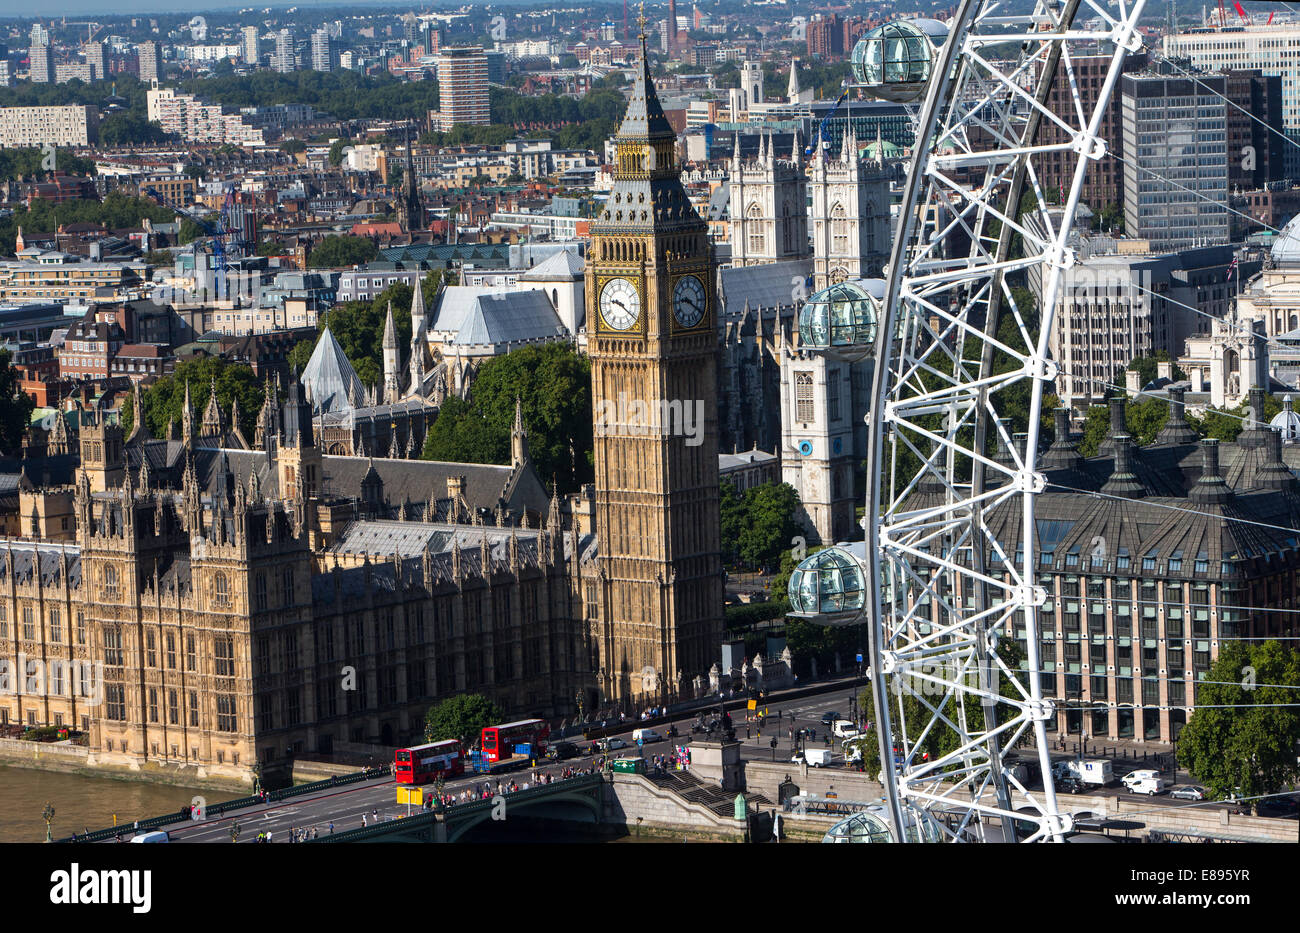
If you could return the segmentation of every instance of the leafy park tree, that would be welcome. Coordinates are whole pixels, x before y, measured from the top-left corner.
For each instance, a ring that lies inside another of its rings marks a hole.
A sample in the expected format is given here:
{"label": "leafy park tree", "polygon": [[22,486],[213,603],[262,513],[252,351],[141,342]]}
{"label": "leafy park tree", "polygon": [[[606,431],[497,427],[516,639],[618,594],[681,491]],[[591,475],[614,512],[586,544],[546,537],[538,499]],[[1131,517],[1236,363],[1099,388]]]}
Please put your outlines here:
{"label": "leafy park tree", "polygon": [[790,547],[794,538],[800,534],[800,528],[793,518],[800,503],[796,490],[788,484],[771,482],[753,487],[740,496],[731,483],[724,481],[720,485],[720,505],[721,537],[732,563],[755,567],[777,561],[784,550]]}
{"label": "leafy park tree", "polygon": [[479,737],[483,728],[502,722],[505,717],[496,704],[480,693],[449,697],[428,710],[425,722],[425,739],[429,742],[457,739],[467,747]]}
{"label": "leafy park tree", "polygon": [[576,490],[581,483],[592,481],[593,411],[590,390],[590,361],[567,344],[552,343],[524,347],[485,362],[474,380],[468,403],[448,399],[426,437],[423,459],[442,461],[509,463],[510,437],[514,421],[516,399],[520,400],[532,460],[540,477],[547,482],[554,476],[561,492]]}
{"label": "leafy park tree", "polygon": [[[369,386],[382,384],[383,376],[382,344],[388,305],[392,304],[399,347],[406,353],[409,347],[412,330],[410,311],[414,293],[412,287],[396,282],[370,301],[355,301],[337,305],[324,317],[323,323],[328,326],[356,371],[363,384]],[[442,274],[440,269],[427,274],[422,284],[426,308],[431,308]],[[291,361],[305,366],[312,352],[300,344],[291,351]]]}
{"label": "leafy park tree", "polygon": [[281,151],[289,155],[295,155],[305,151],[307,147],[306,143],[299,139],[295,138],[288,138],[281,142],[279,147]]}
{"label": "leafy park tree", "polygon": [[331,235],[325,237],[311,249],[308,259],[308,265],[312,268],[334,268],[362,264],[373,261],[378,255],[378,247],[368,238],[350,235]]}
{"label": "leafy park tree", "polygon": [[34,404],[32,398],[22,391],[19,385],[19,374],[12,365],[10,350],[0,348],[0,452],[11,455],[20,452],[22,435],[29,423]]}
{"label": "leafy park tree", "polygon": [[344,149],[351,145],[351,140],[344,138],[339,138],[332,143],[329,150],[328,159],[330,165],[336,167],[340,165],[344,158]]}
{"label": "leafy park tree", "polygon": [[1300,652],[1279,642],[1228,642],[1223,642],[1220,655],[1196,690],[1196,709],[1181,732],[1177,746],[1179,764],[1197,778],[1219,799],[1235,793],[1246,799],[1274,793],[1300,780],[1297,751],[1300,740],[1300,712],[1294,705],[1300,683]]}
{"label": "leafy park tree", "polygon": [[[142,406],[147,428],[156,437],[165,437],[169,422],[175,422],[178,430],[182,423],[186,385],[188,381],[196,425],[200,424],[215,379],[218,402],[228,425],[233,400],[238,399],[241,430],[250,443],[255,433],[256,419],[264,400],[264,386],[248,365],[230,363],[217,356],[195,358],[180,364],[172,375],[159,379],[142,396]],[[128,435],[134,424],[134,411],[130,403],[122,406],[122,427]]]}
{"label": "leafy park tree", "polygon": [[159,144],[171,137],[158,122],[150,122],[145,116],[127,111],[110,115],[103,120],[98,129],[100,145],[111,148],[116,147]]}
{"label": "leafy park tree", "polygon": [[[36,175],[44,171],[43,165],[45,156],[41,148],[12,148],[0,149],[0,181],[6,181],[28,176]],[[60,172],[73,175],[92,176],[96,173],[93,159],[77,157],[68,148],[58,148],[55,157],[55,167]]]}
{"label": "leafy park tree", "polygon": [[[1235,408],[1226,410],[1208,409],[1203,416],[1187,415],[1187,422],[1204,437],[1217,439],[1221,442],[1233,442],[1244,428],[1245,420],[1248,415],[1248,404],[1244,402]],[[1262,417],[1265,424],[1281,411],[1281,404],[1271,395],[1265,395]]]}

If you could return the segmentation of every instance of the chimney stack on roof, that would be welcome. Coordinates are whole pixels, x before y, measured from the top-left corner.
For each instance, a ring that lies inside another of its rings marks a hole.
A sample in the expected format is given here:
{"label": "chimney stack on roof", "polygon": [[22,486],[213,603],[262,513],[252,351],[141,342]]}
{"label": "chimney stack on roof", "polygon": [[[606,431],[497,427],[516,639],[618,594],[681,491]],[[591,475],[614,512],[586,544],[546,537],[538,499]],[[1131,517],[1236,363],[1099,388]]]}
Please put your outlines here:
{"label": "chimney stack on roof", "polygon": [[1250,388],[1248,395],[1248,412],[1243,424],[1243,429],[1236,440],[1237,446],[1245,448],[1262,447],[1266,444],[1264,416],[1265,401],[1267,394],[1265,390],[1260,388]]}
{"label": "chimney stack on roof", "polygon": [[1298,484],[1296,477],[1286,465],[1282,457],[1282,436],[1280,431],[1270,428],[1265,430],[1266,450],[1266,457],[1256,474],[1255,485],[1266,489],[1295,492]]}
{"label": "chimney stack on roof", "polygon": [[1082,463],[1082,455],[1078,452],[1076,444],[1071,433],[1069,408],[1064,407],[1054,410],[1054,437],[1052,442],[1039,460],[1039,467],[1044,470],[1056,470],[1077,469]]}
{"label": "chimney stack on roof", "polygon": [[1123,432],[1113,437],[1114,464],[1111,475],[1102,488],[1103,493],[1129,499],[1141,498],[1145,496],[1145,489],[1133,471],[1133,445],[1131,437]]}
{"label": "chimney stack on roof", "polygon": [[1113,456],[1115,439],[1119,436],[1127,434],[1126,419],[1126,399],[1122,396],[1113,396],[1108,400],[1110,420],[1110,428],[1107,436],[1100,445],[1098,451],[1098,456]]}
{"label": "chimney stack on roof", "polygon": [[1198,440],[1198,435],[1185,420],[1185,388],[1169,388],[1168,415],[1165,424],[1155,439],[1155,444],[1166,445],[1191,444]]}
{"label": "chimney stack on roof", "polygon": [[1196,504],[1224,504],[1232,499],[1233,493],[1220,472],[1219,461],[1219,442],[1215,439],[1208,438],[1201,441],[1203,460],[1202,474],[1189,492],[1188,499]]}

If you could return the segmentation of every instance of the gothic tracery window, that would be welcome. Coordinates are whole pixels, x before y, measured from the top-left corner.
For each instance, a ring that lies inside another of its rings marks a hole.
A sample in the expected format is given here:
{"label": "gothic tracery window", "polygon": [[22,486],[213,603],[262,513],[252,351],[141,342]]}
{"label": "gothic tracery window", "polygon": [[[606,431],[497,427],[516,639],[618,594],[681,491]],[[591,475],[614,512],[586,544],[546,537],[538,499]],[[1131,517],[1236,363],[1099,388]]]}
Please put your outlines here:
{"label": "gothic tracery window", "polygon": [[765,251],[765,238],[762,219],[762,211],[759,203],[753,202],[746,211],[748,237],[747,250],[750,255],[763,255]]}
{"label": "gothic tracery window", "polygon": [[814,420],[814,381],[812,372],[805,371],[794,373],[796,420],[800,422],[810,422]]}
{"label": "gothic tracery window", "polygon": [[832,233],[832,251],[834,255],[842,256],[849,253],[849,233],[847,216],[843,204],[838,203],[833,206],[830,214]]}

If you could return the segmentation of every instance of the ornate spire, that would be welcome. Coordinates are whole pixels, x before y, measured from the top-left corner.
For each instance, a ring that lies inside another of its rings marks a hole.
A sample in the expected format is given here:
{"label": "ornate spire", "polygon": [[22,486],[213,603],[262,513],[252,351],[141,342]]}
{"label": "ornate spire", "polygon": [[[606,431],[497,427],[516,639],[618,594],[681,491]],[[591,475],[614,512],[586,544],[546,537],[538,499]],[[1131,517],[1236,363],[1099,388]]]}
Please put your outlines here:
{"label": "ornate spire", "polygon": [[515,418],[511,436],[512,452],[512,466],[519,467],[529,461],[529,451],[526,431],[523,423],[521,399],[517,397],[516,401]]}
{"label": "ornate spire", "polygon": [[223,418],[218,401],[214,374],[211,380],[209,399],[203,417],[202,427],[204,436],[218,436],[224,433]]}
{"label": "ornate spire", "polygon": [[186,379],[185,392],[182,415],[182,439],[186,446],[192,446],[194,438],[194,414],[191,397],[190,384]]}

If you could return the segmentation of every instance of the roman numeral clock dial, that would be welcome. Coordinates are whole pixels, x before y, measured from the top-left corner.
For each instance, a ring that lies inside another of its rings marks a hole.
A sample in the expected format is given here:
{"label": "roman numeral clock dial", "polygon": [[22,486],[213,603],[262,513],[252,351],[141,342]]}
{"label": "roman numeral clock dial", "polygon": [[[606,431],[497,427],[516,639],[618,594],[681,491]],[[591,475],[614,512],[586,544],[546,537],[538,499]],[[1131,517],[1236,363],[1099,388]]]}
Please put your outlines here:
{"label": "roman numeral clock dial", "polygon": [[600,292],[599,307],[601,317],[607,327],[613,330],[624,331],[630,330],[637,322],[640,316],[641,301],[639,292],[633,283],[627,278],[617,277],[606,282]]}
{"label": "roman numeral clock dial", "polygon": [[681,328],[692,328],[699,324],[704,314],[707,299],[705,288],[698,277],[691,275],[685,275],[676,282],[673,293],[673,313]]}

